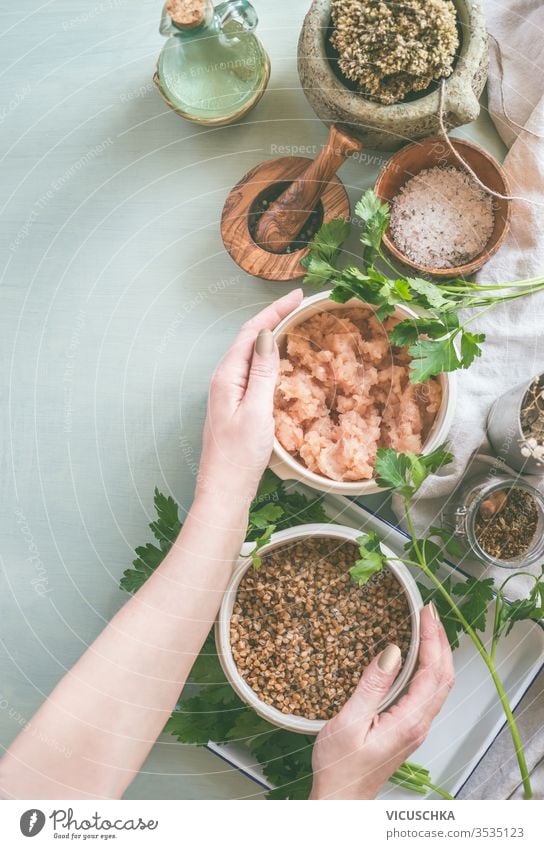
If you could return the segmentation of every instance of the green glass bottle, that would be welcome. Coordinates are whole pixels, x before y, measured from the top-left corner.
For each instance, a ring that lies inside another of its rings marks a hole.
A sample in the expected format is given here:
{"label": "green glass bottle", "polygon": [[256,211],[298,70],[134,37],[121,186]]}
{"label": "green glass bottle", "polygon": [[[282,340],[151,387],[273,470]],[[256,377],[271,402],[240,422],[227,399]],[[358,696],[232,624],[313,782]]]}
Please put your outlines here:
{"label": "green glass bottle", "polygon": [[248,0],[228,0],[214,8],[211,0],[168,0],[163,10],[160,32],[168,39],[160,54],[154,79],[161,94],[171,108],[183,117],[198,123],[217,126],[232,123],[247,114],[262,97],[270,76],[270,63],[268,55],[255,33],[258,20],[255,10]]}

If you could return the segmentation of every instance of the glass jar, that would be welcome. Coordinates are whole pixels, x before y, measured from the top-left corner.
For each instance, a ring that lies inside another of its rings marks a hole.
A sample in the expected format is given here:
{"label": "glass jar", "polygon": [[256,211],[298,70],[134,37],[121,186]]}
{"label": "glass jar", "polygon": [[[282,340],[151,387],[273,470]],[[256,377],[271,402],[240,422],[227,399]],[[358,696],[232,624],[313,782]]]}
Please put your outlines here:
{"label": "glass jar", "polygon": [[[541,493],[529,484],[515,476],[493,472],[472,477],[460,484],[450,497],[447,506],[441,511],[442,523],[463,545],[466,551],[488,566],[496,566],[509,569],[522,569],[544,558],[544,499]],[[536,527],[526,549],[517,555],[502,559],[491,554],[482,547],[478,537],[477,526],[479,521],[491,520],[494,515],[500,516],[501,500],[513,490],[522,490],[532,497],[537,513]],[[491,508],[496,512],[487,514]]]}
{"label": "glass jar", "polygon": [[229,0],[214,7],[211,0],[169,0],[163,10],[159,32],[168,39],[160,54],[154,80],[162,96],[169,106],[184,118],[201,124],[218,126],[228,124],[240,119],[252,109],[262,97],[270,76],[270,62],[266,51],[254,33],[259,19],[249,0]]}

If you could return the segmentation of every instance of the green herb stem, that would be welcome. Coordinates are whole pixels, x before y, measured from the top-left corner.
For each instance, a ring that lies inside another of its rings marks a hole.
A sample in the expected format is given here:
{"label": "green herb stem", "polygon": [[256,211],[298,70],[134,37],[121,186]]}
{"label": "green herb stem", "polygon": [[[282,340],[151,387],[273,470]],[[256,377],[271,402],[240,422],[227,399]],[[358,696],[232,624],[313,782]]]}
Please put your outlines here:
{"label": "green herb stem", "polygon": [[500,634],[498,629],[499,625],[499,620],[501,605],[502,601],[500,591],[498,591],[496,599],[494,612],[493,631],[493,635],[491,648],[489,654],[491,660],[494,664],[496,650],[498,643]]}
{"label": "green herb stem", "polygon": [[544,290],[544,284],[537,287],[529,289],[525,289],[495,298],[483,298],[472,300],[468,303],[461,306],[464,308],[494,307],[500,304],[515,300],[538,292]]}
{"label": "green herb stem", "polygon": [[443,798],[449,800],[455,799],[445,790],[432,782],[428,771],[422,767],[411,762],[407,761],[398,768],[390,779],[392,783],[396,784],[424,796],[430,790],[434,791]]}
{"label": "green herb stem", "polygon": [[482,285],[468,281],[461,280],[453,282],[448,281],[444,283],[437,284],[441,290],[455,294],[456,292],[465,291],[491,292],[509,290],[517,288],[526,288],[528,292],[537,291],[544,285],[544,276],[515,281],[503,284],[498,284]]}
{"label": "green herb stem", "polygon": [[452,801],[456,798],[443,789],[429,781],[425,783],[427,787],[432,790],[442,797],[443,799]]}
{"label": "green herb stem", "polygon": [[523,784],[525,799],[533,799],[533,793],[528,768],[518,727],[501,680],[496,670],[492,656],[488,653],[482,641],[468,622],[440,581],[428,567],[418,544],[414,525],[410,512],[410,498],[404,498],[406,518],[413,544],[421,569],[449,605],[462,624],[466,632],[472,640],[489,671],[499,697],[511,734]]}
{"label": "green herb stem", "polygon": [[387,266],[391,270],[395,276],[399,276],[399,271],[389,259],[380,246],[377,250],[377,253],[380,258]]}

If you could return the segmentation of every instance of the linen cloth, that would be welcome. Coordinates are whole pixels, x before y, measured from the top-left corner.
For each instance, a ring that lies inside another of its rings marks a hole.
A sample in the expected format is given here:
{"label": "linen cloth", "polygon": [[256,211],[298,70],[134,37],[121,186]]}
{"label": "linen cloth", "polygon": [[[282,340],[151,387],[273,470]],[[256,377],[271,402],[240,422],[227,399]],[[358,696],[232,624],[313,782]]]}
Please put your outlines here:
{"label": "linen cloth", "polygon": [[[505,283],[537,276],[544,273],[544,78],[541,70],[544,66],[544,5],[537,0],[510,0],[506,3],[489,0],[485,5],[490,39],[489,110],[505,142],[512,144],[504,162],[513,193],[538,204],[513,201],[511,227],[506,242],[476,277],[479,283]],[[475,452],[492,453],[485,430],[488,413],[493,402],[510,388],[544,371],[544,292],[498,306],[475,320],[470,329],[487,334],[482,357],[474,362],[469,370],[456,372],[458,396],[453,423],[448,438],[456,460],[442,472],[427,481],[422,489],[414,513],[417,528],[421,531],[436,522],[449,496],[463,477],[478,471],[471,459]],[[505,119],[504,106],[508,115],[518,123],[525,122],[526,130],[518,130]],[[394,507],[402,523],[402,506],[396,501]],[[544,479],[533,478],[531,482],[542,488]]]}
{"label": "linen cloth", "polygon": [[[544,371],[544,292],[526,299],[497,307],[473,323],[473,328],[487,335],[483,356],[467,371],[458,373],[458,403],[449,439],[456,460],[447,470],[426,482],[414,512],[417,528],[423,531],[436,520],[448,497],[463,476],[482,470],[486,462],[476,452],[491,453],[485,430],[486,418],[493,401],[510,388]],[[513,194],[544,204],[544,137],[544,103],[544,5],[538,0],[488,0],[484,3],[490,39],[490,72],[488,84],[488,103],[490,115],[509,150],[504,163]],[[544,274],[544,207],[514,200],[510,235],[500,251],[479,273],[477,280],[482,283],[513,281]],[[479,799],[521,798],[519,774],[508,730],[504,730],[461,792],[460,798]],[[537,798],[544,798],[544,675],[540,674],[517,709],[517,715]],[[519,579],[512,588],[513,594],[524,595],[529,584]],[[505,577],[503,570],[490,570],[486,573],[502,581]],[[473,574],[482,574],[481,566],[463,563]],[[543,489],[544,480],[531,478],[531,482]],[[401,506],[397,503],[393,505],[402,523]],[[512,121],[523,126],[524,131],[513,125]]]}

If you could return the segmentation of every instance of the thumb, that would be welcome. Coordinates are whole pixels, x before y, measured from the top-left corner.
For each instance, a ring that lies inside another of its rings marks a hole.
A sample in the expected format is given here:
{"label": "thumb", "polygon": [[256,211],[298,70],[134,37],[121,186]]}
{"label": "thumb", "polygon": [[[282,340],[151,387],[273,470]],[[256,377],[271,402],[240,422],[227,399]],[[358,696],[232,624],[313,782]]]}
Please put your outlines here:
{"label": "thumb", "polygon": [[380,704],[386,697],[400,669],[401,663],[401,651],[397,645],[390,643],[365,669],[356,689],[337,716],[342,717],[342,721],[347,724],[356,723],[360,729],[362,722],[369,728],[378,710]]}
{"label": "thumb", "polygon": [[264,329],[259,332],[256,340],[249,373],[247,388],[243,402],[250,405],[260,412],[272,414],[274,394],[279,367],[279,354],[272,330]]}

